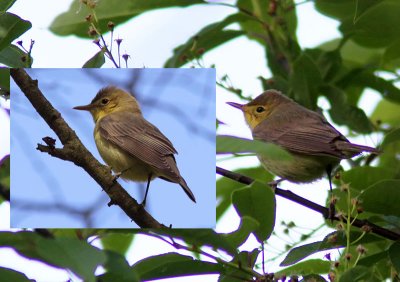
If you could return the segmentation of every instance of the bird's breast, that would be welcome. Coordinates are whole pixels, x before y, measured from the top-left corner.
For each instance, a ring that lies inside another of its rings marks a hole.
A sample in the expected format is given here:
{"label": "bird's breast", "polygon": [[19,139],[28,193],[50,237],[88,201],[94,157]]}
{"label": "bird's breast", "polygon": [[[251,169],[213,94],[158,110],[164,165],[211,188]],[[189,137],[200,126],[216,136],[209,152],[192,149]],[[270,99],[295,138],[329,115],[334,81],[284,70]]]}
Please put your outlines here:
{"label": "bird's breast", "polygon": [[100,135],[97,125],[94,132],[95,142],[98,150],[102,158],[112,169],[115,173],[119,173],[123,172],[120,177],[127,180],[140,181],[147,181],[150,174],[152,174],[152,178],[157,177],[152,168],[148,165],[136,157],[131,155],[120,148]]}
{"label": "bird's breast", "polygon": [[326,173],[326,169],[329,164],[334,167],[338,165],[339,161],[337,159],[321,156],[309,156],[301,154],[291,154],[292,158],[289,160],[273,160],[266,158],[262,156],[257,156],[262,164],[267,170],[276,175],[291,182],[298,183],[309,183],[319,179],[323,177]]}

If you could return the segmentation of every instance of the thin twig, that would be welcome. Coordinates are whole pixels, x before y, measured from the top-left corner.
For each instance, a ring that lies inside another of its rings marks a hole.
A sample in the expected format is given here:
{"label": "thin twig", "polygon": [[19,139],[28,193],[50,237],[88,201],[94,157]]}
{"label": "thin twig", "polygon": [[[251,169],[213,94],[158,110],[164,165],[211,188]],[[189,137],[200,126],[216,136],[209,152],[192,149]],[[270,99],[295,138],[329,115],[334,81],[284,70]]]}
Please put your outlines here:
{"label": "thin twig", "polygon": [[[329,213],[329,209],[299,196],[288,190],[285,190],[275,187],[274,186],[275,194],[282,197],[322,214],[324,218],[328,218]],[[370,230],[373,233],[394,241],[400,240],[400,234],[387,229],[381,227],[372,223],[367,220],[363,220],[351,218],[353,222],[352,226]],[[216,173],[236,181],[244,184],[249,185],[255,181],[255,180],[249,177],[230,171],[224,169],[216,166]],[[339,217],[335,216],[333,220],[341,221]]]}

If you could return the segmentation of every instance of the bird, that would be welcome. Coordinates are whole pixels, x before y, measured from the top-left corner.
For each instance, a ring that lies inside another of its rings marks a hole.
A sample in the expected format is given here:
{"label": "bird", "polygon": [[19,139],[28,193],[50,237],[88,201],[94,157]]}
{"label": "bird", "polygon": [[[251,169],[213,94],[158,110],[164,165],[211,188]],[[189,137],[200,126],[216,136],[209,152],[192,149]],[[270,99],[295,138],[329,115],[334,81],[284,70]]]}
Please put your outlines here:
{"label": "bird", "polygon": [[88,105],[74,107],[73,109],[80,110],[89,111],[91,114],[95,123],[94,134],[95,143],[101,157],[111,168],[115,173],[116,178],[120,177],[125,180],[140,182],[147,182],[146,190],[143,202],[141,204],[145,206],[150,184],[151,181],[157,177],[167,181],[179,184],[190,199],[194,202],[196,202],[195,196],[184,179],[181,175],[174,156],[177,152],[170,140],[154,125],[144,118],[137,100],[130,94],[124,90],[115,86],[111,85],[99,90],[97,94]]}
{"label": "bird", "polygon": [[323,115],[305,108],[277,90],[270,89],[264,92],[245,105],[229,101],[227,104],[242,111],[246,122],[252,133],[253,139],[278,145],[290,153],[291,158],[282,160],[270,159],[262,155],[257,156],[265,169],[284,180],[294,183],[310,183],[322,178],[326,173],[328,177],[331,193],[332,191],[331,174],[334,168],[339,165],[341,160],[351,158],[363,152],[378,154],[378,150],[371,147],[352,143],[328,122]]}

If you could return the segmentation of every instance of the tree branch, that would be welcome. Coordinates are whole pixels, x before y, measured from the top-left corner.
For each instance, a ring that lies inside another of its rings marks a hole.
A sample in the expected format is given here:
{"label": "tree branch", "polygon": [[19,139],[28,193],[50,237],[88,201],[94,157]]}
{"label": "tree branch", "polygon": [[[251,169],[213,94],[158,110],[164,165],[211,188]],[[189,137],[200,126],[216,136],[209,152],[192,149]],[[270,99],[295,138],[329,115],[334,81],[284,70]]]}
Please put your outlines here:
{"label": "tree branch", "polygon": [[44,96],[38,87],[38,81],[31,78],[24,69],[11,69],[10,72],[13,79],[39,114],[56,134],[64,146],[61,148],[56,148],[51,144],[47,146],[38,144],[37,150],[44,152],[61,159],[70,161],[84,169],[103,189],[107,193],[111,200],[109,205],[113,204],[117,205],[139,226],[143,228],[158,228],[165,227],[146,212],[142,205],[138,204],[136,200],[131,197],[114,178],[111,173],[109,167],[100,164],[86,148],[81,142],[75,133],[64,120],[61,115]]}
{"label": "tree branch", "polygon": [[[289,200],[297,203],[305,207],[315,211],[323,215],[327,220],[329,212],[329,209],[299,196],[288,190],[285,190],[275,187],[274,186],[275,194]],[[374,224],[366,220],[355,219],[351,218],[352,225],[369,231],[376,234],[381,236],[395,241],[400,239],[400,234],[391,231]],[[217,166],[216,169],[217,174],[224,176],[233,180],[244,184],[249,185],[255,181],[255,180],[249,177],[230,171],[224,169]],[[333,219],[339,221],[340,219],[336,215]]]}

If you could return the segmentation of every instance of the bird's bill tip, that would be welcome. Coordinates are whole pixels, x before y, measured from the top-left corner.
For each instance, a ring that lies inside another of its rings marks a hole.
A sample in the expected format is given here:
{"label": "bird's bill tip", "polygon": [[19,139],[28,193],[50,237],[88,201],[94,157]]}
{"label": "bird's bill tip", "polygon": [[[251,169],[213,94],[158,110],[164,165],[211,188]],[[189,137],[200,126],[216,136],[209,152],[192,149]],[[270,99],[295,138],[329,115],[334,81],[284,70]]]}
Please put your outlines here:
{"label": "bird's bill tip", "polygon": [[77,106],[73,107],[73,109],[78,110],[90,111],[91,110],[95,108],[95,106],[91,104],[87,104],[89,105]]}
{"label": "bird's bill tip", "polygon": [[232,102],[227,102],[227,104],[235,108],[242,110],[244,105],[238,103]]}

